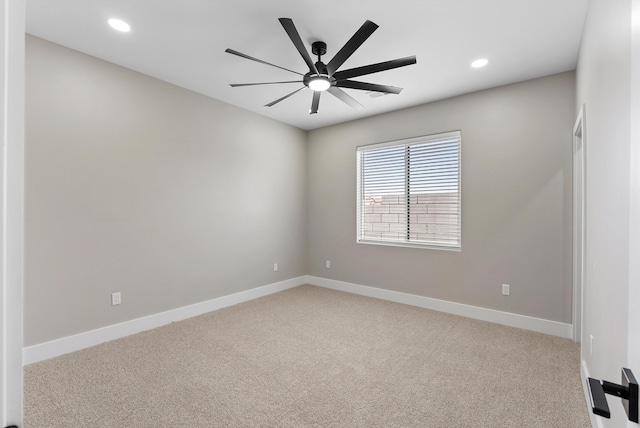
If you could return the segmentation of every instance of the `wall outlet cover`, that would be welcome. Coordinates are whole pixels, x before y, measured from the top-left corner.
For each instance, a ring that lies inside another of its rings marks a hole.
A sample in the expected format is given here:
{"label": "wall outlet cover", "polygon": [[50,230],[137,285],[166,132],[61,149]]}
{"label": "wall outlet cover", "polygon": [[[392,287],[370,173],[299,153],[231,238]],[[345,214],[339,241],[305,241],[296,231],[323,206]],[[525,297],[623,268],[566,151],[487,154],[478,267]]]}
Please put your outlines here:
{"label": "wall outlet cover", "polygon": [[112,304],[113,306],[121,304],[121,293],[119,292],[114,292],[116,293],[112,293],[111,298]]}

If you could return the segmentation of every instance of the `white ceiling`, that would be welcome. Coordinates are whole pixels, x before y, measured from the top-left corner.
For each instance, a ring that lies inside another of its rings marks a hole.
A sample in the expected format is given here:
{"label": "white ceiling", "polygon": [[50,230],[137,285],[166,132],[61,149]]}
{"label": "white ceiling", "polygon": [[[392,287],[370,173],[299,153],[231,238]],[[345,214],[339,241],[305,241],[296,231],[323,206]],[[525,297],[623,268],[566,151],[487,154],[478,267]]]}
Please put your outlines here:
{"label": "white ceiling", "polygon": [[[302,0],[27,0],[27,31],[34,35],[306,130],[348,121],[488,88],[575,69],[588,0],[325,0],[318,2]],[[364,109],[354,110],[327,93],[322,95],[318,114],[309,115],[312,91],[307,88],[272,107],[263,107],[300,86],[289,84],[230,88],[229,83],[299,80],[295,74],[225,53],[227,47],[271,63],[305,73],[309,70],[278,21],[280,17],[292,18],[304,43],[323,40],[329,47],[323,62],[327,63],[368,18],[380,27],[340,68],[346,69],[413,55],[417,56],[418,64],[361,77],[356,80],[402,87],[402,93],[373,98],[364,91],[344,89],[363,105]],[[130,33],[117,33],[105,22],[112,17],[123,19],[133,27]],[[470,62],[483,56],[491,61],[483,69],[471,69]]]}

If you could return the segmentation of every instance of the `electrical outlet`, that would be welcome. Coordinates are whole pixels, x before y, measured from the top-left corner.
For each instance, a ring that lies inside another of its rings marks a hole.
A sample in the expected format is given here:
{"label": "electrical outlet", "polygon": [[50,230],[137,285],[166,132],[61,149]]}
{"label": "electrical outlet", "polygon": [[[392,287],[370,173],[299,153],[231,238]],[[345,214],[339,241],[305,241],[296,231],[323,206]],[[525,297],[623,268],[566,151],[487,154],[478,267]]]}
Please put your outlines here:
{"label": "electrical outlet", "polygon": [[111,294],[111,298],[112,306],[118,305],[121,304],[121,294],[120,292],[116,292]]}
{"label": "electrical outlet", "polygon": [[331,262],[330,260],[326,260],[325,265],[326,268],[329,269],[331,268]]}
{"label": "electrical outlet", "polygon": [[502,284],[502,295],[509,296],[510,294],[510,285],[508,284]]}
{"label": "electrical outlet", "polygon": [[273,271],[276,272],[278,271],[278,263],[274,263],[273,267]]}

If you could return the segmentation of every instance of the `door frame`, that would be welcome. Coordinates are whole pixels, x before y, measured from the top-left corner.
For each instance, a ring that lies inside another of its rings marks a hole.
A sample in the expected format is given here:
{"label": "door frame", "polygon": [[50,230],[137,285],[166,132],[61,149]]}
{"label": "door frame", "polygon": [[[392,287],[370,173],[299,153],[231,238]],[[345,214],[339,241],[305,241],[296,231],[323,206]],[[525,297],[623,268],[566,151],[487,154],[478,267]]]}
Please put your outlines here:
{"label": "door frame", "polygon": [[586,193],[585,188],[586,182],[585,178],[586,156],[585,144],[586,140],[585,105],[583,104],[580,109],[573,128],[573,243],[573,308],[572,312],[573,340],[577,342],[582,342],[583,306],[584,297],[585,259],[585,199]]}
{"label": "door frame", "polygon": [[24,159],[25,43],[25,0],[0,0],[0,80],[0,249],[0,426],[14,425],[23,426],[23,366],[22,362],[23,334],[24,224]]}
{"label": "door frame", "polygon": [[[627,367],[634,371],[637,378],[640,373],[640,267],[637,262],[640,255],[640,124],[637,120],[633,120],[640,112],[640,53],[640,0],[632,0],[631,7],[631,67],[630,115],[631,119],[630,140],[630,166],[629,217],[630,221],[629,230],[629,255],[628,314],[627,347]],[[638,427],[636,423],[628,422],[627,427]]]}

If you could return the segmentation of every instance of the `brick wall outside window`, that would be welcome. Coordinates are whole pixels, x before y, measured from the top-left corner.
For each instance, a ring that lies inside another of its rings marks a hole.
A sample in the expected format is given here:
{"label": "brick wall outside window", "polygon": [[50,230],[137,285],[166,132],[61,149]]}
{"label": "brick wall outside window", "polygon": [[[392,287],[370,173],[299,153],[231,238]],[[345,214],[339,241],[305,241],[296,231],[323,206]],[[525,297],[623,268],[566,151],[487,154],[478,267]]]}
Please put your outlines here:
{"label": "brick wall outside window", "polygon": [[[389,195],[369,198],[365,201],[362,225],[365,239],[382,240],[406,240],[408,235],[410,241],[426,242],[445,239],[453,230],[459,230],[460,224],[457,208],[458,204],[458,193],[437,193],[415,194],[410,196],[409,213],[407,212],[406,195]],[[407,231],[407,213],[410,221],[411,228]]]}

